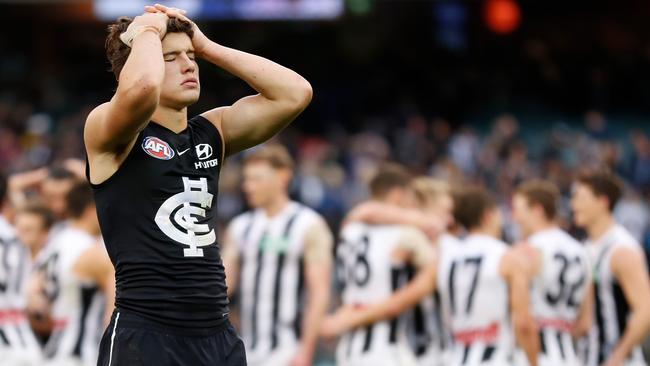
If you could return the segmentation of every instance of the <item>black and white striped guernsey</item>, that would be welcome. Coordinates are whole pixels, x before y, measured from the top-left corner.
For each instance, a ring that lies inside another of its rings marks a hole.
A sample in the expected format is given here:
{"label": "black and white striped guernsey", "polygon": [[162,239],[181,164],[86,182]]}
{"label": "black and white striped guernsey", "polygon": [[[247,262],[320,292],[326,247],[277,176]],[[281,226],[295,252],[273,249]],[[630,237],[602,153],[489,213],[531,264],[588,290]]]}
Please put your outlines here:
{"label": "black and white striped guernsey", "polygon": [[53,323],[53,330],[44,348],[44,356],[53,365],[64,364],[90,366],[96,363],[99,343],[104,329],[105,297],[99,290],[98,284],[87,280],[80,279],[74,272],[74,268],[82,254],[93,246],[99,245],[98,238],[86,232],[69,225],[57,232],[37,258],[37,270],[41,273],[44,280],[44,291],[51,304],[51,315]]}
{"label": "black and white striped guernsey", "polygon": [[[403,245],[401,241],[406,230],[413,229],[395,225],[367,225],[359,223],[350,223],[343,228],[337,248],[337,276],[343,288],[342,297],[343,304],[349,306],[364,306],[380,302],[388,298],[408,281],[407,263],[395,257],[396,251]],[[337,366],[369,365],[380,366],[405,365],[413,365],[417,363],[414,351],[408,341],[406,318],[402,316],[395,319],[377,322],[348,332],[340,337],[336,351]]]}
{"label": "black and white striped guernsey", "polygon": [[[612,272],[611,263],[612,255],[617,248],[626,247],[639,251],[639,255],[643,255],[641,247],[631,234],[621,225],[616,224],[596,241],[587,241],[587,247],[592,265],[593,281],[595,288],[595,322],[588,338],[588,350],[585,362],[586,366],[596,366],[606,361],[624,333],[626,329],[628,318],[630,314],[630,308],[620,285]],[[625,366],[646,366],[640,347],[635,347]]]}
{"label": "black and white striped guernsey", "polygon": [[305,294],[305,284],[304,241],[306,230],[313,226],[318,218],[318,214],[311,209],[296,202],[290,202],[283,210],[273,217],[268,217],[264,209],[258,209],[241,214],[233,220],[229,229],[236,244],[239,255],[241,273],[239,287],[241,306],[241,333],[247,348],[247,357],[249,365],[270,364],[268,359],[276,357],[280,359],[294,355],[297,350],[301,333]]}
{"label": "black and white striped guernsey", "polygon": [[40,361],[40,349],[30,327],[25,314],[25,309],[27,300],[26,291],[28,277],[31,267],[31,262],[28,249],[18,241],[13,229],[5,219],[0,214],[0,359],[2,364],[31,365],[38,365]]}

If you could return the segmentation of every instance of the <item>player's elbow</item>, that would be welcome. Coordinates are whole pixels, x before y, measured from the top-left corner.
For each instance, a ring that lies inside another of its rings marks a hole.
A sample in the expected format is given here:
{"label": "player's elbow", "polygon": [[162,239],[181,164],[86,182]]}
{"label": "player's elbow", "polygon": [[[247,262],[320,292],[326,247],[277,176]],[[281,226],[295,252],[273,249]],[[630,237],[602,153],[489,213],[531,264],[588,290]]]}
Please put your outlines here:
{"label": "player's elbow", "polygon": [[300,77],[293,87],[291,98],[291,103],[294,108],[299,111],[303,110],[308,106],[312,99],[313,95],[313,90],[311,85],[308,81],[301,77]]}
{"label": "player's elbow", "polygon": [[515,331],[520,337],[525,338],[530,337],[538,332],[537,326],[535,321],[532,317],[528,316],[524,316],[520,317],[515,317],[514,325]]}
{"label": "player's elbow", "polygon": [[129,83],[125,83],[122,93],[129,101],[140,106],[145,107],[153,106],[154,110],[158,103],[161,90],[161,83],[153,77],[148,75],[143,75]]}

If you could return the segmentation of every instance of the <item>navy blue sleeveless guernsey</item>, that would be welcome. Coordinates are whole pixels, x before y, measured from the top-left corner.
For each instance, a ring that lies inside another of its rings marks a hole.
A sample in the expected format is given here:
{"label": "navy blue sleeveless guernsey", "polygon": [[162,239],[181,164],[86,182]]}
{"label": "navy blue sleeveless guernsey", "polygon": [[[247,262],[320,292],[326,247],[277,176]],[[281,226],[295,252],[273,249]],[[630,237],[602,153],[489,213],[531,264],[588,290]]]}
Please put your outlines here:
{"label": "navy blue sleeveless guernsey", "polygon": [[180,133],[176,133],[154,122],[149,123],[139,134],[136,143],[118,170],[106,181],[96,185],[92,184],[102,233],[108,253],[116,269],[116,307],[139,314],[146,318],[175,327],[208,328],[221,325],[227,318],[228,308],[224,270],[217,241],[217,221],[216,208],[223,141],[216,127],[202,116],[189,119],[187,128]]}

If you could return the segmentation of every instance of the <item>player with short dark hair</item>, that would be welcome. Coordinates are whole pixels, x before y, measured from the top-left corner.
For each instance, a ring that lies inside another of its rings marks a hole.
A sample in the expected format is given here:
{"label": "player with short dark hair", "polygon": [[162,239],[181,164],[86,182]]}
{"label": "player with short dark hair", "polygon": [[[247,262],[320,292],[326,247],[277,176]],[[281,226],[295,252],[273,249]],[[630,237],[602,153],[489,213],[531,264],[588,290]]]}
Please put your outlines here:
{"label": "player with short dark hair", "polygon": [[595,301],[595,321],[589,337],[588,350],[585,362],[586,366],[605,365],[624,365],[629,366],[646,365],[640,345],[650,330],[650,281],[647,274],[647,266],[642,248],[630,233],[614,219],[612,212],[622,194],[623,186],[620,178],[607,170],[583,171],[577,178],[573,189],[571,202],[575,223],[586,230],[588,235],[587,248],[591,261]]}
{"label": "player with short dark hair", "polygon": [[579,364],[572,337],[585,335],[591,325],[592,303],[588,294],[590,272],[588,255],[584,247],[556,224],[557,203],[560,197],[557,187],[549,181],[532,180],[523,183],[517,188],[512,200],[513,218],[520,228],[525,241],[516,248],[526,260],[526,267],[532,282],[531,295],[533,314],[540,330],[541,351],[538,358],[540,366],[574,366]]}
{"label": "player with short dark hair", "polygon": [[[87,118],[84,133],[88,162],[88,178],[94,190],[101,227],[108,252],[116,268],[117,284],[116,312],[101,342],[99,365],[130,365],[136,363],[170,365],[240,365],[245,363],[244,347],[228,320],[228,302],[224,270],[217,241],[216,201],[219,173],[225,157],[269,139],[296,118],[312,99],[311,85],[298,74],[264,58],[223,46],[211,40],[178,9],[157,5],[145,7],[146,13],[132,19],[123,19],[111,26],[106,45],[108,55],[118,80],[117,89],[112,99],[94,109]],[[202,59],[221,68],[248,83],[258,93],[241,99],[230,106],[214,108],[188,119],[187,108],[198,100],[200,93],[198,59]]]}

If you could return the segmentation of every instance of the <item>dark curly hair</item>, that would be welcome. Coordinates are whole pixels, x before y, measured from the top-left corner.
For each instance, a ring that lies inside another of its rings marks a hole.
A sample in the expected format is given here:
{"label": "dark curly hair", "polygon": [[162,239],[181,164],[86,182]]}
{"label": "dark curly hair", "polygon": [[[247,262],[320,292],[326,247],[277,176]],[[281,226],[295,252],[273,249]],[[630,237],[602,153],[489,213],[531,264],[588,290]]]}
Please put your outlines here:
{"label": "dark curly hair", "polygon": [[[111,70],[114,74],[117,80],[119,80],[119,76],[124,65],[130,53],[131,49],[120,40],[120,35],[125,32],[133,20],[128,17],[119,17],[117,22],[108,26],[108,35],[105,44],[107,58],[111,64]],[[167,33],[186,33],[191,39],[193,36],[193,27],[191,23],[187,21],[175,18],[170,18],[167,23]]]}

